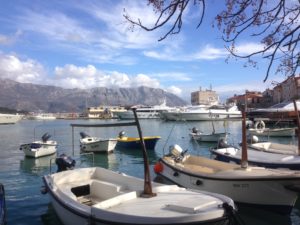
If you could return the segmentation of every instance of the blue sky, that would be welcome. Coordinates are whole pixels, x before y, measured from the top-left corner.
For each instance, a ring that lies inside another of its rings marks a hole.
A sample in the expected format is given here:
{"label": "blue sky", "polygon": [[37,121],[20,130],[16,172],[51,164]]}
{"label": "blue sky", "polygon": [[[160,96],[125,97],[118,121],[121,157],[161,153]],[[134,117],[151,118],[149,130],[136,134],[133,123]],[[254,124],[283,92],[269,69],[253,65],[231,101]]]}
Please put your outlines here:
{"label": "blue sky", "polygon": [[[285,77],[278,75],[271,75],[267,82],[263,82],[266,71],[265,63],[259,58],[258,68],[244,67],[245,61],[233,59],[226,61],[228,54],[221,39],[221,34],[217,29],[212,27],[214,15],[223,7],[218,0],[209,1],[204,22],[200,28],[196,29],[199,13],[196,8],[190,7],[186,15],[181,33],[168,37],[165,41],[158,42],[159,38],[166,32],[167,27],[152,32],[148,32],[137,28],[132,31],[123,16],[125,9],[132,19],[139,18],[146,25],[152,25],[156,18],[152,8],[147,5],[147,0],[131,0],[125,1],[109,0],[89,0],[85,1],[67,0],[62,1],[58,0],[45,1],[41,0],[12,0],[0,2],[0,78],[7,78],[25,83],[30,83],[52,85],[68,88],[117,87],[136,87],[142,85],[167,90],[190,102],[190,93],[195,90],[213,88],[221,97],[244,93],[246,89],[251,90],[262,91],[266,88],[272,88],[271,81],[282,81]],[[259,42],[248,39],[246,34],[237,44],[240,53],[247,53],[251,50],[260,48]]]}

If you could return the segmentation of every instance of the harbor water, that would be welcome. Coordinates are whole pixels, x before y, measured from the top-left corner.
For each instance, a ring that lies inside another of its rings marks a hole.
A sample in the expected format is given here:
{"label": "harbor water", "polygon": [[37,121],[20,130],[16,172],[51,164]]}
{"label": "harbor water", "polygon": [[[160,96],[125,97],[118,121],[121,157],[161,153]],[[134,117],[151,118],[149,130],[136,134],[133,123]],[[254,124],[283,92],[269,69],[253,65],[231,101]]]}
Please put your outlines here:
{"label": "harbor water", "polygon": [[[58,155],[63,153],[67,155],[73,156],[76,161],[76,167],[89,166],[98,166],[121,172],[138,177],[143,178],[143,160],[141,151],[134,151],[127,149],[116,149],[112,154],[95,154],[94,157],[88,155],[79,157],[80,152],[79,145],[79,132],[84,131],[90,135],[106,138],[111,137],[116,137],[120,131],[125,131],[126,135],[131,136],[139,136],[135,127],[86,128],[73,128],[74,136],[70,123],[100,123],[119,122],[115,120],[53,120],[49,121],[23,120],[15,124],[0,126],[0,182],[4,184],[7,208],[7,225],[60,225],[61,223],[57,217],[50,203],[48,195],[42,195],[40,190],[43,185],[42,176],[56,171],[56,166],[53,164],[55,156],[49,156],[36,159],[26,158],[23,152],[19,150],[20,144],[28,143],[34,140],[40,139],[46,131],[52,135],[52,139],[58,142]],[[154,151],[148,151],[149,160],[150,164],[151,178],[158,180],[153,171],[153,166],[158,159],[168,152],[169,145],[178,144],[185,150],[186,148],[190,154],[201,155],[206,157],[210,157],[209,148],[216,144],[200,144],[190,139],[189,134],[190,130],[195,127],[202,131],[212,132],[213,127],[211,122],[167,122],[160,120],[140,120],[143,136],[149,136],[158,135],[162,137],[158,142]],[[290,216],[284,216],[266,211],[253,208],[239,208],[239,218],[247,225],[300,225],[300,204],[297,203]],[[219,121],[213,123],[215,130],[222,132],[225,130],[230,133],[228,142],[232,144],[238,145],[241,139],[241,121]],[[287,143],[296,144],[296,138],[282,138],[274,140],[283,143]]]}

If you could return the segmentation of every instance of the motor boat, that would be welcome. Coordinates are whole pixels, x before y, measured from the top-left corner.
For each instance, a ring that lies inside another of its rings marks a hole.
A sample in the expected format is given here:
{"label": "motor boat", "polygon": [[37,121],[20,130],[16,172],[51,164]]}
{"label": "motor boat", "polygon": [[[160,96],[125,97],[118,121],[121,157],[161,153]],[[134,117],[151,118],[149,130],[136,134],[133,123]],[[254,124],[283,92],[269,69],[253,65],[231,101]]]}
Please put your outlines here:
{"label": "motor boat", "polygon": [[37,158],[39,157],[51,155],[56,153],[57,149],[57,142],[53,140],[49,140],[51,136],[49,133],[45,133],[39,141],[34,141],[30,143],[20,145],[20,150],[22,150],[28,158],[29,157]]}

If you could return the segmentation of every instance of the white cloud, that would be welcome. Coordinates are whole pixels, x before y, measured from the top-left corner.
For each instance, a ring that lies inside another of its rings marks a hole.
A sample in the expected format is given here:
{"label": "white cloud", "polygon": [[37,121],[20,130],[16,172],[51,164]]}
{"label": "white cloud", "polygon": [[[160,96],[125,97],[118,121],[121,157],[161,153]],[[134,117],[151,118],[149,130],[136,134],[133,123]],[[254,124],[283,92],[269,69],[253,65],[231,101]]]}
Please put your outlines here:
{"label": "white cloud", "polygon": [[181,96],[182,94],[182,90],[179,88],[175,86],[171,86],[167,88],[166,87],[166,91],[174,94],[178,96]]}
{"label": "white cloud", "polygon": [[5,55],[1,54],[0,57],[0,76],[1,78],[10,79],[20,82],[27,83],[41,83],[46,80],[46,74],[44,69],[42,65],[35,61],[30,59],[20,60],[17,56],[13,55]]}
{"label": "white cloud", "polygon": [[221,58],[225,58],[228,54],[228,51],[224,48],[216,48],[209,45],[207,45],[197,53],[195,53],[192,57],[193,60],[197,59],[204,60],[212,60]]}
{"label": "white cloud", "polygon": [[80,67],[73,65],[66,65],[63,67],[55,67],[55,79],[57,84],[63,87],[74,88],[81,88],[104,87],[132,87],[145,86],[157,88],[161,85],[157,80],[150,77],[144,74],[139,74],[135,76],[130,76],[124,73],[120,73],[115,71],[109,72],[104,72],[97,69],[92,65],[89,65],[85,67]]}
{"label": "white cloud", "polygon": [[250,43],[242,43],[235,46],[234,51],[235,53],[240,54],[244,54],[246,55],[251,54],[251,53],[260,51],[264,49],[264,46],[262,44],[258,43],[248,42]]}

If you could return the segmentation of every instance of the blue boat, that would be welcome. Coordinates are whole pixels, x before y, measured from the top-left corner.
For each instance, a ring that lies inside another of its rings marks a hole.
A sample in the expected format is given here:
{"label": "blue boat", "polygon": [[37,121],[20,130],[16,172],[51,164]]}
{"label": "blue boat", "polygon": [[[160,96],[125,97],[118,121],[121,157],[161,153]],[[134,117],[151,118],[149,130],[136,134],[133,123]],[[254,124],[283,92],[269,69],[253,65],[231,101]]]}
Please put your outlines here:
{"label": "blue boat", "polygon": [[5,197],[5,193],[3,184],[0,183],[0,225],[5,225],[6,223],[6,208]]}
{"label": "blue boat", "polygon": [[[124,132],[120,132],[117,142],[116,148],[131,149],[140,149],[141,147],[141,142],[139,137],[130,137],[124,136]],[[158,136],[144,136],[143,139],[147,150],[152,150],[155,148],[157,141],[162,137]]]}

